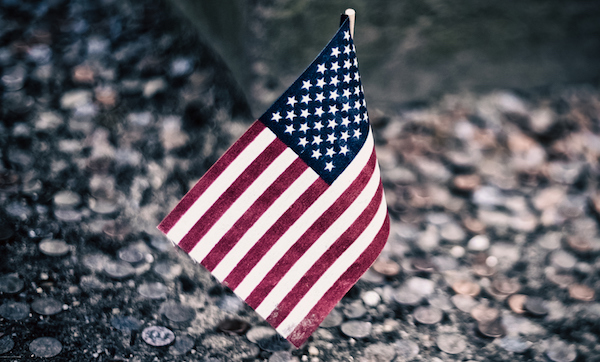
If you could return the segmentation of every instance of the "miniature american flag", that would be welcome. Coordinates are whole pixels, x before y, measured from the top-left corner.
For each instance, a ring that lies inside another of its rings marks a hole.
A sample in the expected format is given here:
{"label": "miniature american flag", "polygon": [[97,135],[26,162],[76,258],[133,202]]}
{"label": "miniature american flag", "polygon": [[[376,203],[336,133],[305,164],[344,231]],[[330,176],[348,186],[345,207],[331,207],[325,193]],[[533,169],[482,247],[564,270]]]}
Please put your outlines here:
{"label": "miniature american flag", "polygon": [[377,258],[389,235],[389,221],[355,51],[348,24],[346,20],[327,47],[295,82],[212,167],[184,197],[158,227],[169,238],[244,300],[296,347],[301,346],[344,295]]}

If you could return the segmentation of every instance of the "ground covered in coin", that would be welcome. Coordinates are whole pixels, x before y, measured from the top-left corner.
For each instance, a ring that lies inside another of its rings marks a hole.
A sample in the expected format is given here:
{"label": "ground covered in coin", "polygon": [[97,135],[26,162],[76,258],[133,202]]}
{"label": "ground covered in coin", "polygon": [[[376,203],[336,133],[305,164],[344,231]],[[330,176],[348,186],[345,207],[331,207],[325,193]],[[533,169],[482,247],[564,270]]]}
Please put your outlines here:
{"label": "ground covered in coin", "polygon": [[600,143],[600,90],[587,85],[525,92],[450,95],[427,103],[400,105],[394,115],[370,109],[393,231],[381,257],[344,298],[304,346],[295,350],[240,300],[166,240],[154,227],[252,121],[246,102],[219,59],[162,2],[45,0],[34,3],[2,0],[0,10],[0,54],[2,113],[0,134],[0,358],[9,362],[38,357],[59,361],[225,361],[514,361],[600,361],[599,238],[600,195],[597,190]]}

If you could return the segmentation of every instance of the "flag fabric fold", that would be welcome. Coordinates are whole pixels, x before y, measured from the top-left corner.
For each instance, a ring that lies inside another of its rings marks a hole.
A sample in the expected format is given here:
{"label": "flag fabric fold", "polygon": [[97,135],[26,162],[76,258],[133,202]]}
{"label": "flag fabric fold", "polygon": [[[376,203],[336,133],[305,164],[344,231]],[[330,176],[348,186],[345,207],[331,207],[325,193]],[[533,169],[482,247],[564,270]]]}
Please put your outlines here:
{"label": "flag fabric fold", "polygon": [[249,304],[281,334],[297,347],[303,344],[336,304],[376,259],[387,240],[389,232],[389,220],[354,46],[349,27],[349,21],[345,21],[331,41],[297,80],[290,87],[209,170],[157,227],[171,240]]}

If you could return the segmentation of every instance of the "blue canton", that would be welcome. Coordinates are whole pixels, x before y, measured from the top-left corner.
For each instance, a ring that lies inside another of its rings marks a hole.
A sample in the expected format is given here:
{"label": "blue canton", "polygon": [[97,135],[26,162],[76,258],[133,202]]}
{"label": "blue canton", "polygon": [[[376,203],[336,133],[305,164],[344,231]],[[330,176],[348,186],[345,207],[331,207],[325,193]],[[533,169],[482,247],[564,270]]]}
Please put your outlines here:
{"label": "blue canton", "polygon": [[263,123],[268,127],[327,183],[331,185],[352,161],[363,145],[369,132],[369,124],[365,100],[360,78],[354,44],[350,35],[349,22],[346,20],[332,40],[316,59],[294,83],[259,119]]}

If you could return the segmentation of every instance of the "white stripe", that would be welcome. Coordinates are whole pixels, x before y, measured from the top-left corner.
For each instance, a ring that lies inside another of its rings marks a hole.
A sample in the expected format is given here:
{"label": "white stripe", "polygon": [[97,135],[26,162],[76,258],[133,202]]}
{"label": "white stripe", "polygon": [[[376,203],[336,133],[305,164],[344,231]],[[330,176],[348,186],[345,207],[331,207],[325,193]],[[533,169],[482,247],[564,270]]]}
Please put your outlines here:
{"label": "white stripe", "polygon": [[303,297],[286,318],[276,329],[282,336],[286,337],[293,332],[297,325],[303,321],[315,305],[322,299],[325,294],[343,274],[361,255],[366,250],[380,230],[384,222],[387,215],[387,208],[385,198],[382,197],[381,203],[375,216],[365,230],[357,239],[336,261],[320,278]]}
{"label": "white stripe", "polygon": [[360,151],[352,162],[347,168],[334,182],[295,222],[269,250],[245,277],[241,283],[234,290],[237,295],[245,300],[266,275],[304,233],[340,196],[352,183],[360,173],[368,162],[374,150],[372,135],[370,132],[365,143]]}
{"label": "white stripe", "polygon": [[298,157],[296,153],[290,148],[286,148],[252,183],[239,197],[210,229],[198,242],[189,254],[194,259],[199,262],[205,258],[218,242],[231,228],[234,224],[266,190]]}
{"label": "white stripe", "polygon": [[167,234],[168,238],[177,243],[187,234],[197,221],[214,203],[220,196],[239,176],[254,160],[258,156],[269,146],[276,136],[270,129],[265,128],[227,167],[192,205],[170,230]]}
{"label": "white stripe", "polygon": [[295,263],[286,274],[270,292],[267,296],[256,309],[257,313],[265,318],[271,314],[271,313],[308,271],[340,236],[350,227],[363,212],[373,199],[377,191],[380,184],[380,174],[377,164],[369,182],[354,201],[340,216],[311,246]]}
{"label": "white stripe", "polygon": [[307,168],[279,197],[259,218],[245,233],[238,241],[235,245],[213,270],[212,273],[219,281],[223,281],[252,247],[281,216],[319,177],[311,168]]}

